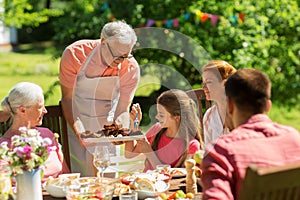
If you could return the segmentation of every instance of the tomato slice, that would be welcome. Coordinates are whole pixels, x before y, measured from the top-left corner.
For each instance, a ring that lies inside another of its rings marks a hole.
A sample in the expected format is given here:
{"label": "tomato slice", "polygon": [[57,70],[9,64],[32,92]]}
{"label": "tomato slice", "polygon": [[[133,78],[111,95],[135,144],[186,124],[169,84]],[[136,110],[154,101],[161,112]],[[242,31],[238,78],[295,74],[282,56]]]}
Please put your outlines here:
{"label": "tomato slice", "polygon": [[122,174],[121,182],[126,185],[128,185],[134,181],[135,179],[135,177],[129,174],[124,174],[123,176]]}

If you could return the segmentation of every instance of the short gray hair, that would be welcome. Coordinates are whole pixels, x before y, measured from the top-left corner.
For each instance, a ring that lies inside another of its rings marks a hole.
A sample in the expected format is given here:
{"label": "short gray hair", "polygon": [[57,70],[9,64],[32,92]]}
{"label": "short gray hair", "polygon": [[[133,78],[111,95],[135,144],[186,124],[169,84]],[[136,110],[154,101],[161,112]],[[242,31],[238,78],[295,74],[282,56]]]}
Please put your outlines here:
{"label": "short gray hair", "polygon": [[134,31],[130,25],[129,25],[124,21],[116,21],[114,22],[110,22],[104,25],[104,26],[101,32],[101,37],[102,37],[107,40],[107,39],[118,40],[120,43],[125,44],[131,44],[132,46],[136,43],[137,39],[137,37]]}
{"label": "short gray hair", "polygon": [[16,109],[20,107],[21,106],[29,107],[34,105],[38,102],[37,101],[44,97],[42,88],[38,85],[33,83],[27,82],[21,82],[17,84],[10,90],[10,91],[8,96],[3,99],[1,106],[2,104],[3,111],[8,112],[10,112],[13,116],[16,112]]}

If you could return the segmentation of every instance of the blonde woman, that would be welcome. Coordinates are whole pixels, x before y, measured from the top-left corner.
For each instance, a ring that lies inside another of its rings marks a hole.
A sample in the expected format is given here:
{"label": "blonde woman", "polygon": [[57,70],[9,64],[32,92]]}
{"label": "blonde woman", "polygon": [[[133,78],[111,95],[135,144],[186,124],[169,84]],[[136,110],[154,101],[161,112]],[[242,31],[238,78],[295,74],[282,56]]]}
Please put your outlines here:
{"label": "blonde woman", "polygon": [[225,61],[219,60],[214,60],[205,65],[202,69],[202,73],[203,87],[206,97],[206,99],[214,101],[212,107],[207,110],[204,115],[203,119],[204,141],[204,145],[206,146],[211,143],[215,142],[218,137],[229,132],[228,128],[225,122],[226,118],[226,98],[224,85],[228,77],[235,73],[236,69],[231,65]]}

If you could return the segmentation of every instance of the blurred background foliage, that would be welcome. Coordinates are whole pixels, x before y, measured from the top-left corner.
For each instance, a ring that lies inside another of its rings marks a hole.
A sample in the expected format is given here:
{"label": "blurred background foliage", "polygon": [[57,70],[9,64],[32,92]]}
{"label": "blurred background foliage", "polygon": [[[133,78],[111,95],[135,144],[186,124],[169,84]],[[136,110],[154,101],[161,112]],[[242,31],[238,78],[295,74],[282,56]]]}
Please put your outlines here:
{"label": "blurred background foliage", "polygon": [[[162,28],[156,32],[139,39],[134,51],[135,57],[141,67],[142,79],[136,94],[143,102],[143,109],[151,113],[157,97],[161,92],[169,88],[187,89],[201,87],[201,67],[210,59],[219,59],[226,60],[237,68],[255,68],[260,69],[268,75],[272,81],[272,101],[280,108],[270,113],[274,117],[285,116],[287,120],[292,118],[283,114],[287,108],[300,108],[300,48],[300,21],[299,0],[267,0],[263,1],[245,0],[230,0],[226,1],[208,0],[153,0],[149,1],[141,0],[32,0],[4,0],[0,2],[5,12],[0,12],[0,19],[8,26],[18,27],[19,52],[37,54],[29,61],[20,59],[17,54],[0,55],[0,76],[7,74],[18,76],[28,76],[35,74],[40,77],[33,80],[29,76],[27,80],[47,81],[45,92],[46,102],[55,95],[56,103],[60,98],[58,75],[59,61],[63,50],[66,46],[79,39],[98,39],[103,25],[111,20],[124,20],[137,30],[137,35],[141,34],[140,28],[144,27],[151,19],[155,22],[152,27]],[[213,25],[211,19],[203,20],[199,16],[199,12],[219,16],[217,23]],[[24,44],[37,43],[41,46],[27,51]],[[178,26],[163,24],[168,19],[178,19]],[[178,32],[191,40],[177,40]],[[241,13],[245,15],[244,22],[236,16]],[[209,56],[201,56],[205,50]],[[151,116],[146,116],[148,125]],[[51,66],[44,66],[47,61]],[[13,81],[4,78],[3,81]],[[188,12],[190,17],[185,18]],[[167,27],[169,32],[164,32]],[[7,92],[7,88],[1,88]],[[179,80],[178,72],[181,76]],[[168,48],[163,45],[167,44]]]}
{"label": "blurred background foliage", "polygon": [[[196,10],[220,16],[216,26],[212,26],[210,18],[204,22],[196,19],[197,15],[192,15],[188,20],[180,21],[179,27],[169,27],[193,39],[207,51],[212,59],[224,59],[238,68],[259,68],[269,75],[273,83],[273,101],[290,106],[295,106],[300,99],[300,23],[299,0],[269,0],[261,1],[245,0],[241,1],[235,0],[222,1],[212,0],[192,0],[188,1],[182,0],[153,0],[149,1],[137,0],[43,0],[39,1],[31,0],[5,0],[5,13],[0,16],[7,25],[19,27],[19,43],[25,43],[49,40],[53,42],[53,55],[58,58],[66,46],[76,40],[90,38],[95,39],[99,37],[102,26],[109,21],[116,19],[123,19],[135,28],[144,27],[148,19],[157,20],[174,19],[188,12],[192,13]],[[155,63],[172,67],[186,77],[192,86],[197,87],[201,84],[201,76],[192,64],[183,58],[173,53],[160,49],[139,49],[134,52],[136,58],[140,64]],[[238,13],[245,13],[245,22],[236,21],[231,17]],[[163,81],[171,80],[167,73],[159,78]],[[166,42],[176,42],[170,38]]]}

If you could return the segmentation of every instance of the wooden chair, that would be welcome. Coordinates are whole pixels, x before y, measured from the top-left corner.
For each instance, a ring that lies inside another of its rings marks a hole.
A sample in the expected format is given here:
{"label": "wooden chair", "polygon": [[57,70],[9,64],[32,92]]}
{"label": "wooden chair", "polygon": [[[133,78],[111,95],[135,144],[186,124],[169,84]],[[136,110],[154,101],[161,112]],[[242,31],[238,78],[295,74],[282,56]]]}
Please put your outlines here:
{"label": "wooden chair", "polygon": [[300,162],[297,163],[289,164],[284,166],[265,168],[259,168],[254,165],[248,167],[244,181],[241,189],[240,196],[240,200],[286,200],[300,200]]}
{"label": "wooden chair", "polygon": [[0,137],[7,131],[10,125],[10,113],[4,112],[5,111],[0,111]]}
{"label": "wooden chair", "polygon": [[[211,102],[208,100],[207,100],[203,89],[201,88],[197,88],[199,89],[195,89],[186,91],[186,94],[192,99],[196,102],[198,110],[199,119],[201,124],[202,129],[203,131],[203,116],[206,110],[210,107],[211,107]],[[202,139],[204,139],[204,136],[202,131]]]}
{"label": "wooden chair", "polygon": [[[63,115],[61,105],[57,105],[53,106],[46,106],[47,112],[48,110],[47,114],[45,114],[43,118],[42,127],[46,127],[50,129],[53,133],[58,133],[60,137],[59,138],[60,145],[61,143],[64,156],[66,163],[70,169],[71,165],[70,161],[70,157],[68,141],[67,128],[67,124],[65,119]],[[0,111],[0,136],[1,136],[6,132],[10,125],[9,122],[9,117],[10,117],[9,113],[6,113],[2,111]]]}
{"label": "wooden chair", "polygon": [[49,128],[53,133],[58,133],[60,137],[59,136],[59,141],[62,146],[64,157],[65,160],[70,170],[71,168],[70,156],[69,149],[68,136],[67,127],[67,123],[63,114],[62,108],[60,104],[59,105],[51,106],[46,106],[46,108],[48,112],[44,115],[43,119],[42,126],[45,127]]}

